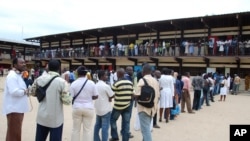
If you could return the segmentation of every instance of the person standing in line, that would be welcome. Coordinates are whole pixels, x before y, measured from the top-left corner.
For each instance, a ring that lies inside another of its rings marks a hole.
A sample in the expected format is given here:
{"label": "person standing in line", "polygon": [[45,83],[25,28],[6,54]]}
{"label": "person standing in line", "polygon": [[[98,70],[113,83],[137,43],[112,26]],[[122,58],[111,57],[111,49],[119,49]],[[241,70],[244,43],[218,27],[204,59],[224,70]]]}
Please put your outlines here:
{"label": "person standing in line", "polygon": [[[132,82],[133,86],[134,84],[134,83],[133,68],[131,66],[127,66],[129,67],[126,67],[126,72],[124,76],[126,80],[130,80],[128,81]],[[131,112],[133,108],[134,98],[131,99],[131,105],[130,103]],[[130,136],[128,137],[133,138],[134,137],[131,133],[130,131],[129,134]],[[132,117],[132,112],[131,115]],[[122,131],[121,132],[122,134]]]}
{"label": "person standing in line", "polygon": [[234,75],[233,88],[233,94],[237,95],[239,92],[240,80],[241,80],[239,76],[236,74]]}
{"label": "person standing in line", "polygon": [[[98,97],[98,91],[94,82],[88,79],[86,75],[87,75],[87,71],[85,67],[81,66],[77,68],[78,77],[70,86],[70,93],[75,100],[73,102],[73,108],[72,112],[73,126],[71,136],[71,141],[80,141],[80,137],[81,125],[83,126],[83,137],[86,141],[90,141],[93,140],[92,131],[93,131],[92,124],[93,119],[95,114],[93,100],[96,100]],[[79,93],[77,97],[75,96]]]}
{"label": "person standing in line", "polygon": [[[153,118],[153,127],[156,128],[160,128],[160,127],[157,123],[157,113],[158,109],[157,111],[156,109],[155,114]],[[159,70],[155,70],[154,75],[155,78],[159,83],[159,79],[161,78],[161,72]],[[158,98],[157,105],[158,107],[159,100]]]}
{"label": "person standing in line", "polygon": [[[139,104],[138,105],[138,111],[141,128],[141,132],[143,137],[143,141],[152,141],[152,137],[150,129],[151,121],[156,112],[158,108],[158,102],[160,95],[160,88],[159,84],[155,78],[153,78],[151,74],[152,70],[150,65],[149,64],[145,64],[142,69],[143,78],[146,79],[147,82],[149,86],[153,87],[155,92],[154,105],[152,108],[147,108]],[[135,92],[135,97],[139,97],[141,94],[141,87],[145,85],[143,79],[140,79],[137,85],[136,94]]]}
{"label": "person standing in line", "polygon": [[212,73],[210,73],[212,72],[208,73],[208,79],[210,83],[210,88],[208,93],[210,97],[210,99],[213,103],[214,101],[214,95],[213,97],[214,93],[213,95],[214,87],[214,80],[212,78]]}
{"label": "person standing in line", "polygon": [[202,87],[203,93],[203,97],[201,101],[203,101],[201,103],[201,107],[203,104],[205,99],[205,101],[207,106],[210,106],[209,101],[209,91],[211,84],[210,79],[209,81],[208,76],[206,73],[203,77],[203,89]]}
{"label": "person standing in line", "polygon": [[228,86],[227,81],[225,76],[223,76],[223,79],[221,83],[219,84],[221,85],[220,90],[220,100],[218,101],[223,101],[221,100],[225,101],[226,100],[226,96],[228,91],[227,92]]}
{"label": "person standing in line", "polygon": [[191,106],[190,91],[191,84],[190,80],[189,76],[190,78],[190,73],[188,72],[186,72],[183,77],[182,80],[184,84],[183,87],[183,91],[181,101],[181,112],[184,113],[185,111],[185,104],[187,105],[188,113],[196,113],[192,111]]}
{"label": "person standing in line", "polygon": [[178,103],[176,104],[180,104],[180,103],[182,96],[182,91],[184,84],[182,80],[180,79],[182,79],[182,75],[180,74],[178,74],[176,81],[176,92],[178,95],[178,102],[177,100]]}
{"label": "person standing in line", "polygon": [[203,86],[202,83],[203,85],[203,78],[201,77],[201,73],[198,73],[196,77],[193,78],[192,83],[192,84],[194,91],[193,105],[192,109],[194,110],[198,110],[199,108],[201,95],[201,91]]}
{"label": "person standing in line", "polygon": [[166,120],[166,124],[169,120],[170,110],[173,106],[174,91],[174,79],[172,75],[171,74],[172,70],[165,68],[162,69],[162,74],[160,80],[159,78],[160,92],[160,115],[159,122],[163,121],[162,120],[162,114],[164,111],[164,116]]}
{"label": "person standing in line", "polygon": [[[114,94],[110,87],[110,86],[105,83],[108,79],[107,71],[106,73],[103,69],[98,72],[98,76],[99,80],[96,85],[99,95],[97,100],[95,102],[96,120],[96,122],[94,128],[94,141],[108,141],[108,132],[110,124],[110,120],[112,108],[111,101],[112,103],[112,98],[114,98]],[[100,139],[99,132],[100,128],[102,128],[102,135]]]}
{"label": "person standing in line", "polygon": [[36,96],[35,90],[36,91],[38,85],[41,86],[45,86],[52,78],[56,77],[50,84],[47,88],[46,91],[46,95],[43,100],[39,103],[39,107],[38,109],[36,123],[37,121],[36,132],[35,141],[45,141],[49,133],[50,135],[50,141],[58,141],[62,140],[63,126],[64,121],[63,106],[63,99],[66,99],[68,106],[71,102],[71,97],[68,90],[69,86],[67,82],[63,79],[62,79],[59,74],[60,66],[60,62],[57,60],[53,59],[49,61],[48,66],[48,72],[46,75],[42,75],[36,79],[35,80],[31,88],[31,95]]}
{"label": "person standing in line", "polygon": [[119,68],[117,72],[118,81],[116,82],[112,85],[112,89],[115,93],[115,97],[113,110],[112,110],[110,122],[111,126],[111,137],[110,141],[115,141],[119,140],[117,129],[117,123],[116,123],[120,115],[122,116],[122,129],[121,127],[122,133],[122,141],[128,141],[129,139],[130,120],[132,111],[130,106],[131,104],[131,100],[133,96],[133,83],[128,80],[127,81],[124,77],[125,71],[123,68]]}
{"label": "person standing in line", "polygon": [[3,97],[3,101],[2,112],[7,118],[7,126],[6,141],[21,141],[22,125],[24,116],[24,112],[25,113],[29,111],[28,100],[28,90],[24,81],[22,77],[22,71],[24,71],[26,66],[23,58],[14,58],[12,63],[13,65],[13,69],[9,71],[8,76],[7,74],[5,85]]}
{"label": "person standing in line", "polygon": [[70,71],[66,68],[64,68],[62,73],[61,76],[61,77],[69,83],[69,79]]}

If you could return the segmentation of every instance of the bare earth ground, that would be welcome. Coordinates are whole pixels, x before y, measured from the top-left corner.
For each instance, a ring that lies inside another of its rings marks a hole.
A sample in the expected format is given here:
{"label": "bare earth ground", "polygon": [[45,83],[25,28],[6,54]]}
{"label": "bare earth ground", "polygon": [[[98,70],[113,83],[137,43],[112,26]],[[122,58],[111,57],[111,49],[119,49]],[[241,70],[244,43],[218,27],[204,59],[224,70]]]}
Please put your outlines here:
{"label": "bare earth ground", "polygon": [[[250,124],[250,105],[249,107],[250,99],[250,92],[243,92],[237,96],[229,94],[227,97],[226,102],[218,102],[219,96],[215,96],[216,102],[212,103],[211,102],[211,106],[203,106],[202,109],[194,114],[181,113],[175,120],[168,123],[163,122],[159,123],[161,129],[153,129],[152,135],[154,141],[229,141],[229,124]],[[34,141],[36,128],[36,115],[38,104],[37,99],[31,96],[31,101],[33,109],[29,112],[25,114],[23,123],[22,138],[23,141]],[[64,125],[63,134],[63,141],[70,141],[70,137],[72,126],[71,110],[71,106],[64,106],[65,121]],[[140,131],[135,131],[133,127],[134,127],[135,115],[135,109],[133,109],[133,113],[130,126],[131,126],[131,131],[134,136],[130,141],[142,141],[142,136]],[[6,133],[6,117],[2,115],[0,117],[0,141],[4,141]],[[0,107],[2,110],[2,96],[5,78],[6,77],[1,77],[0,80]],[[120,130],[120,120],[118,123],[118,130]],[[93,119],[93,125],[95,120]]]}

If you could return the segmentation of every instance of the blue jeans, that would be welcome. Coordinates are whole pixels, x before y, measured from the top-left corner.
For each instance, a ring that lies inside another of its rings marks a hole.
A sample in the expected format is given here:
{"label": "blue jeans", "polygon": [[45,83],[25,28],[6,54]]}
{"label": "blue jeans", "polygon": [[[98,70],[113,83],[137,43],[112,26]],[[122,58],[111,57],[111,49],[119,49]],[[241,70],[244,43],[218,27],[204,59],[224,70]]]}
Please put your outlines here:
{"label": "blue jeans", "polygon": [[138,113],[140,122],[141,130],[143,138],[143,141],[152,141],[152,137],[150,129],[150,125],[151,123],[152,117],[148,115],[144,112],[140,112]]}
{"label": "blue jeans", "polygon": [[122,116],[122,141],[128,141],[129,139],[130,120],[131,114],[131,108],[130,106],[122,110],[118,110],[113,108],[113,110],[111,114],[110,122],[111,128],[111,135],[112,139],[117,139],[115,140],[119,139],[117,130],[117,126],[116,122],[120,115]]}
{"label": "blue jeans", "polygon": [[216,83],[213,90],[213,95],[219,94],[220,84],[221,83]]}
{"label": "blue jeans", "polygon": [[205,99],[207,107],[209,104],[210,106],[209,101],[209,88],[203,88],[203,92],[202,105],[203,105]]}
{"label": "blue jeans", "polygon": [[36,133],[35,141],[46,141],[46,139],[48,135],[49,132],[50,134],[50,141],[61,141],[62,139],[63,124],[60,126],[56,128],[53,128],[47,127],[37,124]]}
{"label": "blue jeans", "polygon": [[[102,116],[100,116],[96,115],[96,122],[94,128],[94,141],[108,141],[108,134],[109,126],[110,122],[111,112],[108,112],[108,113]],[[100,128],[102,128],[102,139],[100,139],[99,132]]]}

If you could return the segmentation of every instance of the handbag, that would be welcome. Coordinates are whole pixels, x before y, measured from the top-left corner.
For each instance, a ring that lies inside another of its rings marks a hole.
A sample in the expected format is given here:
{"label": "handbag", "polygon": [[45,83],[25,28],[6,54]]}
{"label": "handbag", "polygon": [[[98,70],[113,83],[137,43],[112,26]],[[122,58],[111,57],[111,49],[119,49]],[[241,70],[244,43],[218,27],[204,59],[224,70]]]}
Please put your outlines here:
{"label": "handbag", "polygon": [[44,99],[46,95],[46,91],[51,82],[57,77],[59,76],[54,76],[46,85],[42,87],[42,86],[37,85],[37,87],[35,93],[39,103]]}
{"label": "handbag", "polygon": [[75,100],[78,96],[82,90],[88,80],[87,78],[86,80],[81,88],[77,94],[73,97],[72,101],[72,105],[73,105]]}

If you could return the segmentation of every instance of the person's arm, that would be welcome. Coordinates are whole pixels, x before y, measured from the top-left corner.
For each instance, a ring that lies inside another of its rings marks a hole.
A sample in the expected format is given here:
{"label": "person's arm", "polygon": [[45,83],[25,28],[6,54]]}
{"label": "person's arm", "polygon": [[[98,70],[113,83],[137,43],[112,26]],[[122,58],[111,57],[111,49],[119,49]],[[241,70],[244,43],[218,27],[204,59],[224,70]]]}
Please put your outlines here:
{"label": "person's arm", "polygon": [[106,86],[106,91],[107,95],[109,98],[109,102],[112,102],[112,100],[115,96],[113,91],[111,90],[110,86]]}
{"label": "person's arm", "polygon": [[[94,90],[92,98],[92,100],[96,100],[98,98],[98,94],[99,96],[95,83],[94,86]],[[94,82],[93,81],[93,83],[94,83]]]}
{"label": "person's arm", "polygon": [[16,77],[12,75],[13,76],[9,76],[11,77],[7,78],[6,84],[7,86],[7,90],[8,90],[10,95],[15,96],[16,96],[20,97],[28,94],[28,90],[24,88],[20,88],[19,84],[18,83],[18,78],[16,78]]}

